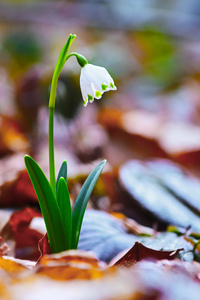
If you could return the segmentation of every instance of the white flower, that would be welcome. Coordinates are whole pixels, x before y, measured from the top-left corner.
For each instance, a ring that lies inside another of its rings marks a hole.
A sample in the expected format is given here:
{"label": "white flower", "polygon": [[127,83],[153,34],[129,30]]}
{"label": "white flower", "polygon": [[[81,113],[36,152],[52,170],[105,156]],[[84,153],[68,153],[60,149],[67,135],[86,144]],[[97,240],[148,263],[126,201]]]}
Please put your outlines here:
{"label": "white flower", "polygon": [[115,90],[117,89],[112,78],[109,74],[107,70],[105,68],[90,64],[86,64],[85,66],[81,68],[80,83],[80,84],[82,95],[84,102],[84,106],[86,106],[88,102],[93,102],[94,98],[99,99],[101,98],[103,93],[110,90]]}

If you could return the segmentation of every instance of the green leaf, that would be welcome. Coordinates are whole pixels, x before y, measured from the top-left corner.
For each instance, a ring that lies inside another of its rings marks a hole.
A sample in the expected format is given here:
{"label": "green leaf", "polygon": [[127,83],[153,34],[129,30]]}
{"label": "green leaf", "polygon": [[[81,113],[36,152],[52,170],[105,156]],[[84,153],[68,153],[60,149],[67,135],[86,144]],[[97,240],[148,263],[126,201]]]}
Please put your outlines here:
{"label": "green leaf", "polygon": [[65,161],[64,160],[60,168],[57,178],[56,187],[56,191],[58,188],[58,183],[60,178],[63,177],[67,183],[67,162]]}
{"label": "green leaf", "polygon": [[29,156],[26,154],[24,158],[26,167],[34,188],[37,195],[41,210],[46,226],[48,236],[52,253],[57,253],[66,250],[66,244],[63,226],[59,208],[53,192],[49,183],[46,177],[41,169],[35,161]]}
{"label": "green leaf", "polygon": [[62,177],[59,178],[57,193],[57,200],[60,210],[65,236],[66,237],[67,249],[71,249],[71,245],[72,227],[72,218],[71,209],[70,198],[68,188],[65,179]]}
{"label": "green leaf", "polygon": [[77,249],[80,232],[83,219],[87,204],[94,187],[98,178],[101,173],[106,162],[106,160],[103,160],[89,175],[85,181],[77,198],[73,209],[72,216],[72,249]]}
{"label": "green leaf", "polygon": [[76,36],[74,33],[74,35],[70,34],[67,41],[62,49],[57,62],[56,66],[54,70],[54,75],[52,76],[56,76],[54,77],[58,78],[63,68],[67,57],[68,51],[72,43]]}

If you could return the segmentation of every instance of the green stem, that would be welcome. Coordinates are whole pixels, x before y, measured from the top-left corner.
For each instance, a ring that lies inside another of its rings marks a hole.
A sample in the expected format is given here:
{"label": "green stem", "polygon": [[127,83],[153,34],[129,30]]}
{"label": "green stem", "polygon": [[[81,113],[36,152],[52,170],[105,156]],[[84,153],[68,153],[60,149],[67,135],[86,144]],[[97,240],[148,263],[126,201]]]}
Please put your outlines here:
{"label": "green stem", "polygon": [[[55,167],[54,148],[54,115],[55,103],[57,86],[58,78],[53,75],[51,87],[50,97],[49,104],[49,166],[50,180],[50,184],[52,188],[54,195],[56,195],[56,186]],[[53,105],[50,104],[53,103]]]}
{"label": "green stem", "polygon": [[75,52],[70,53],[68,56],[67,54],[66,61],[70,58],[70,57],[75,56],[79,64],[82,68],[87,64],[88,64],[88,62],[86,58],[82,55]]}
{"label": "green stem", "polygon": [[52,81],[51,92],[49,102],[49,107],[55,107],[55,103],[57,83],[58,79],[66,61],[67,55],[70,47],[72,43],[76,36],[77,35],[74,35],[70,34],[68,39],[66,43],[62,49],[58,59],[57,63],[55,67],[53,76]]}
{"label": "green stem", "polygon": [[49,107],[49,164],[50,180],[50,184],[53,191],[54,195],[56,195],[56,185],[55,168],[54,151],[54,107]]}
{"label": "green stem", "polygon": [[60,54],[56,65],[52,79],[50,96],[49,103],[49,166],[50,180],[50,184],[55,196],[56,196],[56,184],[55,169],[54,148],[54,114],[56,95],[57,85],[59,76],[64,66],[69,48],[70,48],[71,44],[76,36],[71,34],[70,33],[69,37]]}

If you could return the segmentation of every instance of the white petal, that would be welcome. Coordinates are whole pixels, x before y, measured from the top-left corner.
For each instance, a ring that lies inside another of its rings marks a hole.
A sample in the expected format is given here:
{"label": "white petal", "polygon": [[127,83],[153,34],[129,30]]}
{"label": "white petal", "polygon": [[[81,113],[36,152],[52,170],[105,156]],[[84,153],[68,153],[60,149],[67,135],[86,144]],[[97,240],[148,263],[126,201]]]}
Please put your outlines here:
{"label": "white petal", "polygon": [[90,97],[90,101],[93,101],[95,93],[93,86],[92,88],[92,83],[88,80],[83,71],[84,71],[84,68],[82,68],[81,71],[80,80],[80,84],[82,96],[84,101],[84,105],[86,106],[88,102],[88,101]]}
{"label": "white petal", "polygon": [[93,102],[94,98],[99,99],[100,99],[105,91],[114,90],[116,90],[113,79],[112,78],[109,74],[105,68],[97,66],[90,64],[86,64],[81,70],[80,81],[80,85],[82,94],[84,101],[84,105],[87,105],[88,101]]}

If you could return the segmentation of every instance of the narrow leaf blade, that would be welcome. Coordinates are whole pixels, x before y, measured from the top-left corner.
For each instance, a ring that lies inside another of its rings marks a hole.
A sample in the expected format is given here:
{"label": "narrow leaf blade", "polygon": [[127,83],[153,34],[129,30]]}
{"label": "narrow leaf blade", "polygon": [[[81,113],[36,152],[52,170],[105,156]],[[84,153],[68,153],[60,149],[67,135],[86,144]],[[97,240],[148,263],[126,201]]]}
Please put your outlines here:
{"label": "narrow leaf blade", "polygon": [[63,224],[64,231],[66,239],[66,245],[67,249],[71,249],[71,245],[72,227],[72,216],[71,211],[70,198],[68,188],[65,180],[62,176],[61,178],[60,176],[58,184],[57,196],[57,200],[60,210],[62,220]]}
{"label": "narrow leaf blade", "polygon": [[70,34],[67,41],[63,47],[59,56],[58,59],[54,72],[54,76],[58,78],[64,66],[66,59],[68,51],[73,41],[76,36],[77,35],[74,35]]}
{"label": "narrow leaf blade", "polygon": [[89,175],[85,181],[77,198],[73,209],[72,216],[72,248],[76,249],[78,245],[78,242],[82,223],[87,204],[89,200],[91,194],[98,178],[101,173],[106,162],[106,160],[103,160]]}
{"label": "narrow leaf blade", "polygon": [[67,183],[67,162],[65,161],[64,160],[60,168],[57,178],[56,187],[56,191],[58,188],[59,179],[62,177],[64,178]]}
{"label": "narrow leaf blade", "polygon": [[49,240],[52,252],[57,253],[65,250],[65,239],[62,221],[58,205],[50,185],[46,177],[41,169],[38,165],[30,156],[26,155],[24,158],[26,167],[34,188],[37,195],[40,206],[47,230]]}

